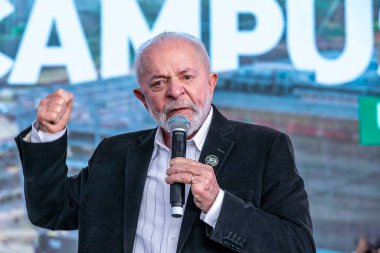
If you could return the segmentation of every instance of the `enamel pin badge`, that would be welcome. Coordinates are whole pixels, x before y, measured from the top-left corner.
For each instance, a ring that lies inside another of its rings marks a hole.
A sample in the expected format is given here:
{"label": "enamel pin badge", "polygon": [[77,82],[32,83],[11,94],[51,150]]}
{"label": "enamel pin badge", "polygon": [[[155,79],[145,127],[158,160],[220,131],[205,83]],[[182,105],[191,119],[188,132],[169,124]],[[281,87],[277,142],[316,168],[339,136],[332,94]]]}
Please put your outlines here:
{"label": "enamel pin badge", "polygon": [[218,160],[217,156],[213,155],[209,155],[205,158],[205,162],[206,164],[214,167],[215,166],[218,164]]}

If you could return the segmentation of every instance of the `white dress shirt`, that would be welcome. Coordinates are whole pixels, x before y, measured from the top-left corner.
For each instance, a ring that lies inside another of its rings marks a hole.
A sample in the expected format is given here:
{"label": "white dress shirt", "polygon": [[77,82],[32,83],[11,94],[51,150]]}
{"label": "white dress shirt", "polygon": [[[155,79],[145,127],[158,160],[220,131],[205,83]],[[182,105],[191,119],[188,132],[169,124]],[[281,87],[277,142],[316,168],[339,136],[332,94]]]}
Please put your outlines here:
{"label": "white dress shirt", "polygon": [[[182,218],[174,218],[171,216],[170,195],[170,185],[165,182],[166,171],[168,168],[171,155],[170,149],[165,145],[160,127],[158,128],[155,137],[154,148],[149,166],[142,199],[140,209],[134,244],[133,253],[153,253],[158,252],[175,253],[177,246],[182,220]],[[186,157],[190,159],[198,161],[201,152],[211,123],[213,111],[212,107],[205,121],[196,134],[192,139],[187,141],[187,146]],[[214,228],[218,219],[224,196],[224,191],[220,190],[213,204],[207,214],[202,212],[200,218],[203,221]],[[37,130],[36,122],[32,124],[32,132],[23,139],[35,143],[39,143],[53,141],[64,135],[66,129],[53,135]],[[186,184],[185,191],[186,201],[191,186]]]}

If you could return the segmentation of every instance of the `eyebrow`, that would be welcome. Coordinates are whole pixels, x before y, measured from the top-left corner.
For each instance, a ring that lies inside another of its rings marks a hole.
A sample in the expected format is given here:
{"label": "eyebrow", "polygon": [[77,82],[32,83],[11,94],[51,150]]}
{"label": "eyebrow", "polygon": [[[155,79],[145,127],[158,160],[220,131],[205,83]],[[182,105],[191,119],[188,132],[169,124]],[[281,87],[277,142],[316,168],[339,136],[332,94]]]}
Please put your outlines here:
{"label": "eyebrow", "polygon": [[[162,78],[166,79],[170,79],[171,77],[170,75],[160,74],[155,74],[150,77],[149,76],[149,81],[151,81],[155,79],[159,79]],[[196,69],[188,68],[188,67],[184,69],[180,71],[179,70],[179,75],[189,72],[192,72],[198,74],[198,71],[194,70]]]}
{"label": "eyebrow", "polygon": [[192,72],[198,74],[198,73],[199,72],[194,69],[190,68],[185,68],[185,69],[180,71],[179,74],[183,74],[188,72]]}
{"label": "eyebrow", "polygon": [[165,78],[166,79],[171,77],[169,75],[159,74],[154,74],[156,75],[152,75],[149,79],[149,80],[161,78]]}

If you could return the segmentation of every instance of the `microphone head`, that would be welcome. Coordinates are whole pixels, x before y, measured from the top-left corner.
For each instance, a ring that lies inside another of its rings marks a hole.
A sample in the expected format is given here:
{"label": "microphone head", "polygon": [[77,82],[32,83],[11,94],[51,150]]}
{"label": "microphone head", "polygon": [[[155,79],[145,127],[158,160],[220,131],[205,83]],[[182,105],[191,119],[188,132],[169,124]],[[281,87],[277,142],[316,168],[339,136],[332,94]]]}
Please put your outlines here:
{"label": "microphone head", "polygon": [[168,120],[168,122],[169,128],[171,132],[175,130],[181,130],[187,132],[190,127],[190,123],[186,116],[182,114],[177,114],[173,116]]}

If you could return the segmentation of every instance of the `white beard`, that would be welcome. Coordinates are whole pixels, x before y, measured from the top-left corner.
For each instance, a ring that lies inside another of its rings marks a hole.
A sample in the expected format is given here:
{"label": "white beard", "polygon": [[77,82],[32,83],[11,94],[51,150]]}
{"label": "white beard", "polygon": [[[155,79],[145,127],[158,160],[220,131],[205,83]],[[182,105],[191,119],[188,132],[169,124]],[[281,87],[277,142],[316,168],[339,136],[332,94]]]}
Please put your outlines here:
{"label": "white beard", "polygon": [[153,113],[149,107],[149,112],[154,119],[161,128],[166,132],[170,133],[170,129],[168,124],[169,118],[167,116],[168,113],[173,110],[184,107],[189,108],[193,111],[193,116],[192,120],[188,119],[190,123],[190,126],[187,132],[187,136],[193,135],[201,126],[207,117],[211,106],[210,94],[208,92],[205,105],[203,108],[198,107],[190,100],[173,100],[166,104],[161,112],[157,113]]}

